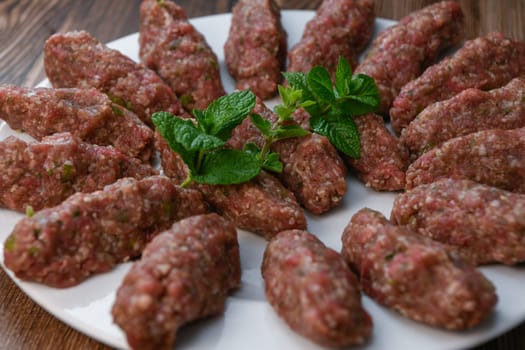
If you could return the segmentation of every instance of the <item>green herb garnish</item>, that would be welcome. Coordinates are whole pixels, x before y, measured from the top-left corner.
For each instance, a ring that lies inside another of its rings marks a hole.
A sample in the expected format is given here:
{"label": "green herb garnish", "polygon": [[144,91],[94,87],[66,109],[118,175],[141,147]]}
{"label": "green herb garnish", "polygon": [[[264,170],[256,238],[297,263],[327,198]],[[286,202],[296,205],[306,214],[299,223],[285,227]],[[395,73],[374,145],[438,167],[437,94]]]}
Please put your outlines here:
{"label": "green herb garnish", "polygon": [[193,111],[196,118],[196,124],[191,120],[183,119],[166,112],[157,112],[152,116],[152,120],[158,131],[167,141],[172,149],[179,154],[188,167],[188,176],[181,186],[186,186],[193,181],[215,185],[221,185],[242,183],[248,181],[257,175],[261,169],[260,161],[254,157],[251,153],[240,150],[229,149],[225,147],[233,129],[243,121],[255,105],[255,95],[249,91],[240,91],[221,97],[213,102],[203,111],[197,110]]}
{"label": "green herb garnish", "polygon": [[361,74],[353,76],[351,67],[346,59],[340,57],[336,70],[335,81],[335,87],[332,84],[329,72],[324,67],[314,67],[309,73],[291,72],[283,73],[291,87],[302,92],[300,103],[310,115],[310,127],[316,133],[326,136],[337,149],[348,156],[355,158],[360,158],[360,141],[358,131],[352,116],[375,112],[379,106],[380,100],[378,89],[373,79],[367,75]]}
{"label": "green herb garnish", "polygon": [[[249,114],[255,105],[256,97],[251,91],[242,91],[223,96],[213,102],[204,111],[193,109],[195,121],[184,119],[166,112],[158,112],[152,115],[152,120],[158,131],[168,143],[172,150],[179,154],[188,168],[188,175],[180,186],[185,187],[193,181],[215,185],[224,185],[242,183],[248,181],[259,174],[262,168],[273,172],[281,172],[283,167],[278,154],[270,151],[270,147],[275,142],[287,138],[307,136],[309,132],[295,123],[292,116],[297,109],[304,108],[310,115],[310,126],[313,132],[326,136],[338,150],[351,157],[360,158],[360,142],[358,130],[353,120],[353,116],[376,111],[379,105],[379,94],[373,78],[360,74],[353,76],[351,66],[342,56],[338,62],[334,86],[327,70],[321,67],[314,67],[308,74],[295,72],[283,74],[290,84],[286,87],[278,86],[282,103],[273,108],[279,120],[273,123],[256,114]],[[262,148],[252,143],[247,144],[242,150],[228,149],[226,145],[234,129],[248,116],[264,137],[265,142]],[[188,102],[183,98],[182,103]]]}

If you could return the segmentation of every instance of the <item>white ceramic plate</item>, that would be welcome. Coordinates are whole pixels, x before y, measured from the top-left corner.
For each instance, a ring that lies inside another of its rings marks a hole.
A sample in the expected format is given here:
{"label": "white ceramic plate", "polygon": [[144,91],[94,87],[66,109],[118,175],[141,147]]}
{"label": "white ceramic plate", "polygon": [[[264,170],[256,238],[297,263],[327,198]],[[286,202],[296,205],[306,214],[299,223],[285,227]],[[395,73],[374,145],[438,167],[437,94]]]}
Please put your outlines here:
{"label": "white ceramic plate", "polygon": [[[178,331],[176,349],[281,350],[313,350],[322,348],[291,331],[267,303],[264,295],[260,267],[265,241],[250,233],[239,231],[242,269],[242,287],[228,299],[225,315],[197,322]],[[496,336],[517,325],[525,319],[525,303],[522,298],[525,287],[525,269],[493,266],[481,269],[497,287],[499,302],[493,315],[479,327],[467,332],[446,332],[413,322],[376,304],[367,297],[363,298],[364,306],[373,316],[374,326],[372,339],[361,349],[442,349],[459,349],[473,346]],[[8,270],[7,272],[25,293],[51,313],[72,327],[115,348],[127,348],[125,337],[118,327],[112,323],[110,312],[118,286],[130,267],[128,263],[119,266],[111,272],[93,277],[75,287],[61,290],[19,280]],[[394,195],[390,193],[377,193],[366,188],[354,179],[349,177],[349,190],[341,206],[327,215],[307,217],[309,230],[317,235],[329,246],[339,251],[341,246],[340,239],[343,229],[356,211],[366,206],[380,211],[389,216]],[[223,14],[191,20],[197,29],[202,32],[219,57],[224,85],[228,91],[232,91],[234,86],[224,67],[223,48],[229,29],[230,14]],[[305,23],[313,16],[313,11],[284,11],[282,21],[288,33],[289,46],[299,40]],[[138,61],[138,34],[133,34],[112,42],[110,45]],[[23,215],[10,211],[0,209],[0,241],[4,241],[14,225]],[[378,19],[376,23],[376,33],[396,22]],[[5,125],[0,124],[0,140],[15,133]],[[0,258],[3,267],[3,243]]]}

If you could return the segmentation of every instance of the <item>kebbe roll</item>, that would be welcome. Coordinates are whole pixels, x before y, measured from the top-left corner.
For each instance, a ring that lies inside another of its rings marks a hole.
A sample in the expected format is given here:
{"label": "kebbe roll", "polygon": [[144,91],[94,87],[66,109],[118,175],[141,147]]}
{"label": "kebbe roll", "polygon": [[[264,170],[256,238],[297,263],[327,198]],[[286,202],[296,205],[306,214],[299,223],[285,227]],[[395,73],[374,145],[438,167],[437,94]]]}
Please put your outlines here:
{"label": "kebbe roll", "polygon": [[176,222],[172,227],[156,236],[146,247],[140,260],[134,263],[118,290],[112,310],[113,319],[123,330],[132,349],[172,349],[178,329],[185,324],[195,320],[219,314],[224,311],[226,298],[230,291],[239,287],[241,275],[239,248],[235,226],[215,213],[195,216]]}
{"label": "kebbe roll", "polygon": [[61,89],[43,88],[27,88],[8,85],[0,85],[0,118],[6,121],[13,129],[24,132],[39,140],[46,136],[61,132],[68,132],[86,142],[104,146],[111,145],[126,155],[139,158],[143,160],[149,160],[153,152],[153,132],[133,113],[114,103],[104,94],[93,88],[86,89],[68,88]]}
{"label": "kebbe roll", "polygon": [[471,328],[479,324],[489,316],[497,301],[494,286],[479,271],[462,259],[450,247],[417,234],[406,227],[392,225],[381,213],[365,208],[355,214],[344,231],[342,239],[343,246],[342,253],[346,260],[359,276],[363,292],[379,303],[398,312],[407,318],[433,326],[450,330],[462,330]]}
{"label": "kebbe roll", "polygon": [[46,42],[44,50],[44,63],[47,76],[54,87],[62,87],[95,88],[107,94],[111,100],[136,114],[147,126],[152,126],[151,116],[154,112],[165,111],[180,115],[183,111],[181,104],[171,89],[156,73],[117,51],[109,48],[84,31],[75,31],[66,33],[58,33],[51,36]]}
{"label": "kebbe roll", "polygon": [[463,39],[464,23],[464,15],[458,3],[454,1],[442,1],[428,6],[420,10],[413,12],[378,35],[364,59],[355,70],[355,74],[362,73],[370,76],[375,80],[379,90],[381,102],[379,112],[387,116],[391,105],[403,86],[421,74],[427,66],[433,64],[437,57],[442,51],[459,43]]}
{"label": "kebbe roll", "polygon": [[206,108],[212,101],[225,94],[220,77],[218,58],[207,43],[203,35],[197,31],[189,21],[183,8],[171,1],[144,0],[141,4],[140,11],[140,30],[139,34],[140,58],[144,64],[155,71],[164,79],[179,98],[185,108],[190,112],[195,108],[202,110]]}
{"label": "kebbe roll", "polygon": [[229,72],[236,81],[236,89],[241,90],[249,89],[262,99],[270,98],[276,94],[278,85],[282,78],[281,73],[284,69],[287,50],[287,35],[281,23],[279,5],[273,0],[239,0],[233,8],[229,35],[224,47],[225,62]]}
{"label": "kebbe roll", "polygon": [[140,256],[145,246],[155,235],[171,226],[174,221],[190,216],[205,213],[208,209],[199,192],[177,188],[166,176],[154,176],[138,180],[131,178],[125,178],[107,186],[102,190],[91,193],[76,193],[57,206],[39,211],[30,217],[26,217],[19,221],[4,243],[4,263],[19,279],[41,283],[54,287],[62,288],[74,286],[92,275],[109,271],[117,264]]}
{"label": "kebbe roll", "polygon": [[123,177],[132,177],[141,179],[158,173],[149,164],[145,164],[134,158],[125,155],[111,147],[99,146],[86,143],[68,133],[58,133],[51,136],[45,137],[39,142],[27,142],[12,136],[0,142],[0,206],[23,212],[29,205],[34,210],[55,206],[76,192],[92,192],[99,190]]}

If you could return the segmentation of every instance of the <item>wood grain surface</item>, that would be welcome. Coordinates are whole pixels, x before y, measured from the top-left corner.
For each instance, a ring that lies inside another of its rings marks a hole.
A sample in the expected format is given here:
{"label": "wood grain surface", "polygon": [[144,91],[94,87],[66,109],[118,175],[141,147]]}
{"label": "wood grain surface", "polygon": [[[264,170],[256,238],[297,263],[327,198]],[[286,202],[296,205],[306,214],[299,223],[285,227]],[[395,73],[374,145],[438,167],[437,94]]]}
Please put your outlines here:
{"label": "wood grain surface", "polygon": [[[0,82],[28,86],[33,86],[44,78],[42,48],[47,37],[53,33],[76,29],[85,29],[102,41],[106,42],[137,31],[139,0],[0,0]],[[22,293],[0,268],[0,349],[108,349],[107,347],[74,330],[49,314]],[[467,38],[472,38],[496,30],[518,39],[525,39],[525,0],[463,0],[459,1],[466,15]],[[384,18],[399,19],[410,12],[433,2],[422,0],[376,0],[377,15]],[[179,0],[178,3],[185,8],[190,17],[229,12],[236,1],[230,0]],[[525,323],[513,330],[485,344],[478,346],[475,350],[506,350],[525,349]],[[282,0],[280,3],[283,9],[315,9],[321,0]]]}

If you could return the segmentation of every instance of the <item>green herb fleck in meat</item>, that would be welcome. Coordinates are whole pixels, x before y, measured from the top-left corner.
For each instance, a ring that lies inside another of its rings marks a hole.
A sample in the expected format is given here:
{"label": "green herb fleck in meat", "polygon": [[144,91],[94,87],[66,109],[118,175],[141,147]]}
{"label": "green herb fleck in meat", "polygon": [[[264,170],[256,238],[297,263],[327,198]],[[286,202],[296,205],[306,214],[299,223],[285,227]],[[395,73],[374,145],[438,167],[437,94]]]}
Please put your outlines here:
{"label": "green herb fleck in meat", "polygon": [[66,163],[64,163],[62,167],[62,173],[61,180],[64,182],[68,182],[72,180],[74,176],[75,172],[75,168],[72,164]]}
{"label": "green herb fleck in meat", "polygon": [[25,210],[26,216],[30,218],[34,216],[35,212],[32,206],[28,205]]}
{"label": "green herb fleck in meat", "polygon": [[40,248],[33,246],[32,246],[28,249],[28,253],[32,256],[36,255],[37,253],[38,255],[39,249]]}
{"label": "green herb fleck in meat", "polygon": [[10,235],[6,240],[4,244],[4,249],[8,252],[13,252],[16,246],[16,239],[14,235]]}

